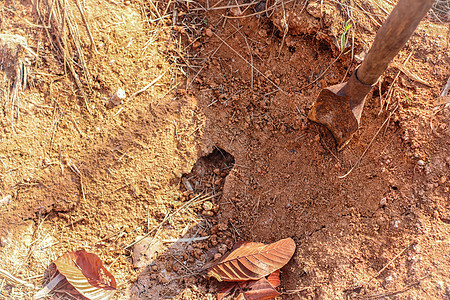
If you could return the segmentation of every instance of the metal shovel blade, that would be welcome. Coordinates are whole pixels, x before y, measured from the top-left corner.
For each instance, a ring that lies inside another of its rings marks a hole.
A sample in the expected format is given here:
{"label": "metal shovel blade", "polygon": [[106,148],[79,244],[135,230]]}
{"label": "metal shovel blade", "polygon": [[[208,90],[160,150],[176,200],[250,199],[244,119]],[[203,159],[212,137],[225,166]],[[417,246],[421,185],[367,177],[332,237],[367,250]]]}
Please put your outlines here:
{"label": "metal shovel blade", "polygon": [[316,100],[312,107],[308,117],[310,120],[323,125],[331,132],[337,143],[338,150],[342,149],[350,140],[358,128],[366,96],[370,91],[372,86],[361,83],[358,79],[355,71],[348,82],[328,87],[322,90]]}

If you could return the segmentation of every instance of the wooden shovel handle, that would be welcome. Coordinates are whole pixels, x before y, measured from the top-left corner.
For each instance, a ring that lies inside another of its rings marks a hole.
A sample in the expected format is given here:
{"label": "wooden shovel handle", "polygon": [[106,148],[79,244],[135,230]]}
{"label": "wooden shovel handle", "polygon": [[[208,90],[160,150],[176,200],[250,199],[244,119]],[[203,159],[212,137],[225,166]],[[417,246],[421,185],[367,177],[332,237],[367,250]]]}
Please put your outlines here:
{"label": "wooden shovel handle", "polygon": [[377,34],[370,50],[357,72],[358,79],[363,83],[369,85],[373,85],[384,72],[392,60],[408,41],[422,19],[426,14],[433,4],[435,0],[399,0],[397,4]]}

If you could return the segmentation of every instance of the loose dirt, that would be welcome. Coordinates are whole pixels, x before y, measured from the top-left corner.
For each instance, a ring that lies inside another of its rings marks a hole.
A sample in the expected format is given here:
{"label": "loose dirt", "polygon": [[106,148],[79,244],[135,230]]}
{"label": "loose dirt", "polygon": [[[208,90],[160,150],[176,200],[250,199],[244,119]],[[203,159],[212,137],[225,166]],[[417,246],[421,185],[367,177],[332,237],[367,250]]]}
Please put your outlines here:
{"label": "loose dirt", "polygon": [[[7,0],[1,3],[0,33],[25,37],[33,54],[26,59],[28,83],[17,88],[17,97],[12,99],[17,73],[2,69],[0,127],[0,269],[34,285],[34,289],[0,276],[0,293],[6,299],[28,299],[50,280],[48,269],[54,259],[68,251],[83,249],[98,254],[118,282],[117,299],[215,299],[216,282],[199,274],[205,263],[219,258],[239,240],[270,243],[289,236],[297,242],[297,252],[281,274],[282,299],[338,299],[349,298],[440,299],[450,298],[450,125],[448,96],[439,96],[450,75],[449,24],[430,13],[372,91],[363,114],[361,128],[348,146],[338,153],[329,132],[307,120],[308,110],[322,88],[347,80],[369,48],[378,29],[393,6],[390,1],[355,1],[350,4],[336,1],[227,2],[67,1],[18,1]],[[121,87],[128,97],[119,105],[109,105],[109,98]],[[54,299],[65,299],[66,294],[55,292]],[[82,50],[76,49],[75,27]],[[441,0],[436,7],[445,7]]]}

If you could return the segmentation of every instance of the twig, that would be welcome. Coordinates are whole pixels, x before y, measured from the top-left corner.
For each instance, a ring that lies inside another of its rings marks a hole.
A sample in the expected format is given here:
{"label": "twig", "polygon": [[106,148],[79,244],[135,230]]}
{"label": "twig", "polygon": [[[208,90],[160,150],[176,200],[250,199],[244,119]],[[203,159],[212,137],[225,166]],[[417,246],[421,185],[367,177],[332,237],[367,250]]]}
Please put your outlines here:
{"label": "twig", "polygon": [[[282,5],[280,4],[275,4],[268,8],[267,8],[264,10],[247,15],[239,16],[229,16],[223,15],[224,18],[229,19],[240,19],[253,16],[260,15],[269,11],[273,10],[278,7]],[[295,0],[289,0],[282,3],[287,4],[292,2]]]}
{"label": "twig", "polygon": [[280,90],[283,94],[287,95],[288,94],[271,80],[263,73],[258,69],[251,64],[238,52],[233,48],[224,40],[218,35],[214,32],[213,32],[216,37],[220,40],[227,46],[245,62],[249,65],[254,69],[262,76],[273,85]]}
{"label": "twig", "polygon": [[81,189],[84,202],[86,202],[85,191],[85,189],[83,181],[83,177],[81,173],[74,163],[69,159],[68,159],[67,163],[69,167],[73,172],[79,176],[80,180],[80,187]]}
{"label": "twig", "polygon": [[[203,64],[203,65],[193,78],[191,79],[189,83],[187,83],[187,87],[189,88],[190,86],[194,81],[203,69],[205,68],[206,64]],[[224,43],[224,40],[213,52],[209,58],[212,59],[214,56],[218,51]],[[240,30],[243,27],[239,28],[234,32],[224,39],[227,40]]]}
{"label": "twig", "polygon": [[158,233],[162,228],[162,227],[172,216],[177,214],[178,213],[182,210],[187,208],[193,204],[196,203],[200,203],[204,201],[208,200],[221,194],[219,192],[218,194],[201,197],[201,195],[198,195],[191,200],[187,202],[183,205],[173,212],[171,212],[167,213],[165,217],[158,227],[155,228],[149,232],[139,239],[126,246],[124,249],[127,249],[143,240],[153,233],[156,229],[158,231],[153,238],[151,242],[151,244],[158,234]]}
{"label": "twig", "polygon": [[[241,8],[250,6],[256,4],[253,2],[249,3],[247,3],[236,5],[230,5],[218,7],[211,7],[205,11],[221,10],[224,10],[232,8]],[[190,10],[192,11],[196,11],[205,10],[204,8],[194,8]]]}
{"label": "twig", "polygon": [[40,290],[34,295],[33,299],[40,299],[46,297],[51,291],[51,290],[55,288],[59,282],[65,278],[62,274],[59,274],[49,282],[44,288]]}
{"label": "twig", "polygon": [[166,239],[160,240],[164,243],[188,243],[200,241],[205,240],[210,238],[210,236],[201,236],[203,237],[189,238],[181,238],[177,239],[177,238],[170,239]]}
{"label": "twig", "polygon": [[385,298],[391,296],[397,295],[398,294],[403,293],[407,291],[413,287],[420,284],[421,281],[431,275],[427,274],[419,279],[415,282],[410,284],[403,288],[399,290],[383,293],[371,295],[367,295],[355,296],[356,298],[363,299],[364,299]]}
{"label": "twig", "polygon": [[5,278],[14,283],[34,288],[35,286],[32,284],[18,278],[13,276],[13,275],[8,272],[7,271],[0,268],[0,276],[4,277]]}
{"label": "twig", "polygon": [[[379,114],[382,112],[383,108],[386,104],[387,107],[390,103],[390,101],[393,91],[393,86],[396,81],[401,73],[400,68],[394,79],[390,85],[386,94],[385,103],[381,102]],[[403,66],[405,66],[407,62],[408,62],[414,51],[413,49],[403,63]],[[380,102],[382,98],[380,96]]]}
{"label": "twig", "polygon": [[368,280],[367,284],[371,282],[373,279],[378,277],[386,268],[400,256],[416,242],[413,242],[406,247],[396,255],[380,270]]}
{"label": "twig", "polygon": [[398,102],[395,108],[394,108],[386,119],[377,131],[368,145],[360,157],[350,170],[348,172],[341,176],[338,176],[339,179],[342,179],[348,176],[358,165],[364,156],[367,152],[374,141],[376,137],[377,137],[381,130],[384,126],[390,119],[397,109],[399,105],[399,103]]}
{"label": "twig", "polygon": [[130,98],[133,98],[139,94],[145,91],[152,86],[164,76],[167,71],[160,75],[147,85],[141,89],[131,95]]}
{"label": "twig", "polygon": [[432,85],[427,82],[411,72],[407,69],[406,70],[404,63],[403,65],[399,65],[394,62],[393,65],[393,66],[397,68],[411,79],[429,87],[432,87]]}
{"label": "twig", "polygon": [[333,60],[327,67],[315,80],[308,84],[302,87],[301,89],[305,89],[305,88],[309,87],[319,80],[329,69],[341,56],[344,53],[342,52],[341,52],[336,59]]}
{"label": "twig", "polygon": [[93,48],[96,53],[98,53],[98,51],[96,47],[95,42],[94,40],[91,32],[86,18],[84,12],[82,8],[79,0],[77,0],[76,3],[76,4],[81,15],[82,19],[84,23],[89,36],[89,38],[91,42]]}
{"label": "twig", "polygon": [[450,76],[449,78],[440,95],[441,97],[445,97],[448,93],[450,90]]}

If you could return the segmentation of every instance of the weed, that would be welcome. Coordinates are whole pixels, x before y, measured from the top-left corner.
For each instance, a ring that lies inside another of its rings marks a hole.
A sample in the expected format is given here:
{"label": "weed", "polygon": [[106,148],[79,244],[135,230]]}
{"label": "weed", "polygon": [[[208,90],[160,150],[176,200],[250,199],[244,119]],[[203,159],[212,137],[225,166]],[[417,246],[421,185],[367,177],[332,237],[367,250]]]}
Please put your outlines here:
{"label": "weed", "polygon": [[347,20],[344,26],[343,32],[340,37],[339,40],[340,44],[339,42],[340,51],[343,52],[346,47],[347,42],[348,40],[348,36],[347,34],[350,29],[352,27],[352,23],[351,25],[350,20]]}
{"label": "weed", "polygon": [[413,102],[412,98],[409,97],[409,95],[405,94],[405,99],[406,103],[411,104]]}

